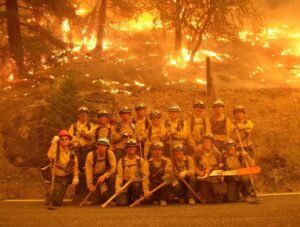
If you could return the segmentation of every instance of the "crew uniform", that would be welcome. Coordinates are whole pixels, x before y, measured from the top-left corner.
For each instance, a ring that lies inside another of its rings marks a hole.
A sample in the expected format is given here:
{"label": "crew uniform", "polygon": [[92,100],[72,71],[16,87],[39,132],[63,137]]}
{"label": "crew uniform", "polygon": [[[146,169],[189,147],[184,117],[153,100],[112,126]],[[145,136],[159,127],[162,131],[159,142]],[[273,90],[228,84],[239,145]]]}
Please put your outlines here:
{"label": "crew uniform", "polygon": [[[202,142],[205,139],[210,139],[212,142],[212,148],[208,151],[200,150],[202,151],[194,153],[194,157],[196,168],[196,175],[202,177],[201,172],[206,171],[207,173],[213,170],[219,169],[223,167],[222,158],[221,154],[213,145],[214,140],[212,134],[207,134],[203,136]],[[199,189],[200,193],[207,203],[219,203],[223,201],[224,196],[226,192],[226,185],[220,177],[208,177],[199,181]]]}
{"label": "crew uniform", "polygon": [[[90,152],[87,157],[85,165],[86,181],[88,189],[90,185],[96,186],[96,191],[91,195],[89,199],[93,204],[102,203],[114,194],[114,187],[116,176],[116,159],[113,151],[109,150],[109,142],[108,138],[99,138],[97,142],[98,146],[100,144],[107,146],[106,153],[102,157],[98,154],[97,150]],[[98,178],[105,175],[105,181],[101,185],[97,185]]]}
{"label": "crew uniform", "polygon": [[[248,152],[251,157],[253,157],[254,153],[253,152],[253,142],[251,134],[252,132],[253,126],[254,126],[251,120],[245,119],[240,120],[236,119],[233,122],[234,128],[232,137],[235,141],[239,142],[239,140],[237,134],[237,130],[239,130],[240,135],[242,143],[243,146],[245,151]],[[239,105],[234,108],[233,113],[235,116],[238,112],[242,112],[244,115],[245,113],[245,108]],[[237,147],[238,151],[240,151],[242,150],[240,142],[239,144],[238,142]]]}
{"label": "crew uniform", "polygon": [[[142,191],[142,189],[144,193],[149,191],[149,167],[147,161],[142,158],[136,154],[132,160],[126,155],[119,160],[117,168],[117,175],[115,184],[115,188],[116,192],[127,182],[131,179],[133,180],[131,184],[117,197],[116,201],[119,206],[124,206],[128,205],[138,199],[139,199]],[[133,147],[137,148],[137,143],[135,139],[129,139],[126,143],[126,148]]]}
{"label": "crew uniform", "polygon": [[[120,121],[116,123],[115,127],[112,131],[111,136],[111,142],[114,146],[114,150],[117,162],[123,157],[125,156],[125,145],[128,139],[134,137],[135,125],[132,121],[128,121],[127,123],[122,122],[124,121]],[[126,114],[131,114],[131,110],[126,106],[119,111],[119,115]]]}
{"label": "crew uniform", "polygon": [[[50,160],[53,166],[52,171],[54,171],[55,178],[54,183],[54,188],[51,196],[46,194],[46,203],[50,203],[50,199],[55,207],[56,206],[62,205],[63,199],[69,184],[74,184],[74,185],[78,184],[78,161],[76,156],[74,152],[68,148],[63,150],[61,149],[58,141],[52,143],[48,151],[47,155]],[[68,137],[71,141],[71,137],[67,130],[62,130],[59,134],[59,138]],[[74,179],[76,179],[77,183],[74,183]],[[73,182],[71,181],[73,177]]]}
{"label": "crew uniform", "polygon": [[[160,122],[159,126],[156,126],[152,124],[151,123],[146,131],[145,136],[145,137],[144,156],[145,157],[149,158],[151,155],[151,153],[149,152],[151,144],[153,144],[156,142],[160,141],[164,141],[166,130],[164,126]],[[152,112],[151,110],[150,117],[151,121],[152,121],[156,119],[161,119],[161,114],[159,110],[153,110]]]}
{"label": "crew uniform", "polygon": [[[154,160],[153,157],[149,159],[148,164],[149,162],[149,180],[150,184],[149,187],[150,191],[157,187],[158,186],[165,181],[167,181],[171,179],[172,175],[172,164],[170,159],[163,156],[161,156],[159,160]],[[169,193],[171,186],[168,184],[163,187],[154,193],[152,196],[153,201],[155,202],[159,200],[161,205],[166,205],[166,201],[168,196],[168,191]],[[155,149],[159,149],[163,152],[163,143],[159,141],[157,141],[151,145],[151,150]]]}
{"label": "crew uniform", "polygon": [[[72,143],[75,148],[78,159],[79,179],[79,184],[75,189],[75,195],[76,195],[75,199],[80,201],[85,194],[86,194],[88,190],[86,187],[86,182],[84,166],[85,164],[87,154],[94,148],[93,145],[93,141],[89,136],[88,134],[91,129],[95,127],[93,123],[92,123],[88,120],[83,123],[81,123],[78,119],[78,121],[72,124],[69,129],[69,132],[73,139],[72,138]],[[89,114],[89,111],[87,107],[82,106],[78,108],[77,112],[79,116],[82,114]]]}
{"label": "crew uniform", "polygon": [[[247,152],[243,151],[241,152],[237,152],[236,149],[236,144],[234,140],[230,139],[225,143],[225,147],[226,151],[223,153],[223,157],[224,169],[227,170],[233,170],[241,168],[251,166],[255,166],[254,161]],[[241,192],[246,200],[249,200],[252,190],[252,188],[249,176],[245,175],[246,176],[227,176],[225,177],[225,181],[227,185],[227,193],[226,197],[228,202],[234,202],[238,200],[239,196],[239,192]],[[233,154],[228,154],[230,153],[226,150],[233,148],[234,150]]]}
{"label": "crew uniform", "polygon": [[[196,188],[196,180],[197,182],[195,175],[195,166],[194,161],[192,157],[188,155],[183,155],[183,159],[179,160],[175,157],[173,157],[173,166],[175,174],[180,178],[182,173],[183,174],[183,178],[191,187],[195,192]],[[190,204],[195,204],[194,196],[184,183],[180,180],[179,180],[177,184],[174,189],[175,194],[180,198],[180,202],[183,204],[187,196]],[[176,152],[183,152],[184,154],[184,150],[185,148],[183,144],[177,143],[178,144],[174,144],[173,151]]]}
{"label": "crew uniform", "polygon": [[[203,115],[204,116],[195,116],[195,114],[193,114],[188,120],[187,122],[188,126],[188,142],[190,149],[194,152],[196,151],[196,147],[200,144],[203,136],[204,135],[208,133],[211,133],[211,127],[209,119]],[[196,100],[193,104],[194,109],[198,108],[205,109],[205,106],[202,100]]]}
{"label": "crew uniform", "polygon": [[[166,144],[165,155],[167,157],[171,157],[171,146],[178,143],[186,144],[187,143],[188,135],[187,123],[186,122],[183,118],[179,116],[175,121],[171,121],[171,119],[167,119],[164,123],[164,126],[166,130],[165,143]],[[170,106],[169,110],[170,114],[171,112],[175,112],[180,113],[181,111],[180,107],[175,104]],[[170,134],[168,134],[168,130],[169,131],[173,132]]]}
{"label": "crew uniform", "polygon": [[[217,148],[220,152],[222,152],[224,145],[225,141],[231,137],[232,131],[232,123],[230,119],[223,113],[221,116],[213,116],[210,118],[211,130],[212,133],[214,137],[214,143]],[[218,100],[214,102],[213,107],[214,108],[219,107],[223,107],[224,109],[224,105],[223,101],[219,100]]]}

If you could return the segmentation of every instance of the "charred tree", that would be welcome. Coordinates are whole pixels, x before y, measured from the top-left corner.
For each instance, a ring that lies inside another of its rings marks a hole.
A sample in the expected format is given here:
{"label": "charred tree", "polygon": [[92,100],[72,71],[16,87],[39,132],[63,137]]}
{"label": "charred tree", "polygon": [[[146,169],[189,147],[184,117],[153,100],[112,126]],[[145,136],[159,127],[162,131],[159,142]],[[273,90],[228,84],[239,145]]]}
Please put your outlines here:
{"label": "charred tree", "polygon": [[102,51],[103,49],[104,32],[105,28],[106,16],[107,4],[107,0],[102,0],[100,5],[99,12],[97,15],[98,18],[99,16],[99,23],[97,35],[97,45],[95,49],[96,52]]}
{"label": "charred tree", "polygon": [[24,59],[24,52],[22,40],[21,30],[19,17],[18,6],[17,0],[6,0],[7,1],[5,1],[7,13],[6,11],[7,17],[7,31],[10,54],[11,58],[14,60],[17,67],[16,71],[19,77],[20,77],[24,76],[25,72]]}
{"label": "charred tree", "polygon": [[176,1],[176,5],[174,19],[175,38],[174,43],[174,54],[175,56],[179,56],[181,52],[182,46],[182,24],[180,16],[181,8],[180,1]]}

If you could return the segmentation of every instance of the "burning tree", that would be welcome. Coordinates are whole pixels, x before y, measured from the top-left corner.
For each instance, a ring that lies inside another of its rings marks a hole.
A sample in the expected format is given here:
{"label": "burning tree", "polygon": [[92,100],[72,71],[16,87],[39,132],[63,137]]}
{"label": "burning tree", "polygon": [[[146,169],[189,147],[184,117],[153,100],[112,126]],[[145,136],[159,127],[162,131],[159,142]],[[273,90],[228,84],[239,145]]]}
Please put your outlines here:
{"label": "burning tree", "polygon": [[192,62],[203,41],[204,37],[211,36],[223,36],[221,37],[230,36],[237,36],[245,18],[255,18],[257,15],[255,11],[251,0],[177,0],[173,1],[169,0],[152,0],[153,6],[158,10],[161,20],[165,22],[164,24],[169,26],[174,29],[174,46],[173,50],[176,57],[180,56],[182,48],[183,38],[184,34],[189,36],[188,42],[191,49],[190,59]]}
{"label": "burning tree", "polygon": [[63,42],[52,33],[55,33],[55,28],[54,24],[56,19],[61,20],[65,17],[75,17],[75,12],[74,8],[70,3],[70,1],[66,0],[46,1],[48,0],[24,0],[20,1],[16,0],[4,0],[0,4],[2,14],[0,16],[2,25],[6,20],[6,26],[8,41],[8,49],[13,62],[16,67],[12,70],[20,77],[25,77],[32,68],[36,66],[41,59],[41,55],[46,54],[54,47],[59,47],[61,48],[65,47]]}

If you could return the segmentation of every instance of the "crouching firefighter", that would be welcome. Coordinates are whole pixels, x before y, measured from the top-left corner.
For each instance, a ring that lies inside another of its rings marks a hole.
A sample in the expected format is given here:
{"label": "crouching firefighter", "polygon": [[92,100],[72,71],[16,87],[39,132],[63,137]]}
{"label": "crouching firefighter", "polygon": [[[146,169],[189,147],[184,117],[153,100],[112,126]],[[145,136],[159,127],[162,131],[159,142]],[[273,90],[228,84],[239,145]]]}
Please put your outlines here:
{"label": "crouching firefighter", "polygon": [[90,193],[89,200],[92,204],[97,204],[102,203],[114,194],[114,188],[116,173],[116,159],[113,151],[109,149],[110,144],[108,138],[99,138],[97,141],[97,149],[88,153],[85,165],[86,182]]}
{"label": "crouching firefighter", "polygon": [[169,183],[164,186],[154,193],[153,193],[151,197],[154,205],[158,204],[158,200],[161,206],[167,205],[167,202],[168,192],[170,192],[171,187],[170,183],[171,183],[172,171],[172,164],[170,159],[163,156],[163,148],[164,150],[163,144],[161,141],[157,141],[152,144],[150,148],[151,150],[152,156],[148,162],[149,164],[149,176],[150,186],[149,184],[150,191],[154,189],[160,185],[164,182],[169,182]]}
{"label": "crouching firefighter", "polygon": [[149,190],[148,186],[149,184],[149,171],[148,163],[141,157],[137,155],[138,145],[136,139],[129,139],[125,145],[125,149],[126,155],[119,160],[117,168],[117,174],[115,186],[115,191],[118,196],[116,201],[119,206],[125,206],[130,204],[140,198],[143,189],[145,196]]}
{"label": "crouching firefighter", "polygon": [[192,191],[195,192],[196,187],[195,166],[194,162],[191,156],[187,155],[184,155],[185,151],[185,146],[180,143],[176,143],[178,144],[174,144],[173,149],[174,152],[173,165],[175,173],[178,177],[179,181],[177,186],[175,186],[175,193],[179,198],[179,202],[181,203],[185,203],[185,201],[188,197],[188,202],[191,206],[192,205],[196,204]]}
{"label": "crouching firefighter", "polygon": [[[194,155],[194,157],[196,168],[196,173],[197,177],[202,177],[206,176],[214,170],[217,170],[223,168],[222,158],[220,153],[214,145],[214,139],[212,134],[205,134],[202,139],[202,147],[201,151],[197,151]],[[204,198],[207,203],[221,203],[226,193],[226,185],[224,182],[222,177],[206,177],[201,179],[198,185],[200,193]]]}
{"label": "crouching firefighter", "polygon": [[46,193],[46,204],[50,204],[54,206],[58,206],[62,205],[63,199],[69,184],[77,186],[79,182],[78,173],[78,162],[77,158],[74,153],[69,147],[70,142],[72,138],[68,131],[64,130],[59,132],[58,137],[56,135],[53,140],[50,148],[47,155],[49,159],[52,166],[52,185],[50,193]]}
{"label": "crouching firefighter", "polygon": [[[250,167],[255,165],[254,161],[248,153],[244,149],[240,152],[237,151],[237,146],[234,140],[230,139],[225,142],[225,151],[223,154],[223,161],[225,170],[234,170],[236,169],[250,166]],[[252,188],[249,176],[245,175],[246,176],[226,176],[225,181],[227,185],[227,193],[226,198],[228,202],[236,202],[239,198],[240,192],[243,196],[243,200],[247,202],[251,202],[251,196]]]}

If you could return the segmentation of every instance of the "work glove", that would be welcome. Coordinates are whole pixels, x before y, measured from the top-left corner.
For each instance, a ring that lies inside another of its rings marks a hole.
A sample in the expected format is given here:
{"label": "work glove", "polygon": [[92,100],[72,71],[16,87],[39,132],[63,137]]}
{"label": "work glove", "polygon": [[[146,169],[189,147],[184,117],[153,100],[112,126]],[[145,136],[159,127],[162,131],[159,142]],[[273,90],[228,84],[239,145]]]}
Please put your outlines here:
{"label": "work glove", "polygon": [[107,176],[103,175],[99,177],[97,181],[97,184],[100,185],[105,181],[106,177]]}
{"label": "work glove", "polygon": [[94,185],[90,184],[88,187],[89,191],[91,192],[95,192],[96,191],[96,187]]}
{"label": "work glove", "polygon": [[77,185],[79,184],[79,180],[78,176],[75,176],[72,181],[72,185],[76,186]]}
{"label": "work glove", "polygon": [[118,189],[117,187],[115,191],[116,195],[120,196],[119,195],[123,192],[122,191],[121,187],[118,187]]}
{"label": "work glove", "polygon": [[242,157],[245,157],[249,154],[244,150],[242,150],[241,153]]}
{"label": "work glove", "polygon": [[53,144],[57,144],[60,139],[59,136],[54,136],[51,142]]}
{"label": "work glove", "polygon": [[183,172],[182,170],[179,174],[179,178],[181,179],[184,179],[187,173],[187,172],[185,169]]}
{"label": "work glove", "polygon": [[144,194],[145,197],[148,198],[150,197],[152,193],[149,191],[145,191]]}

